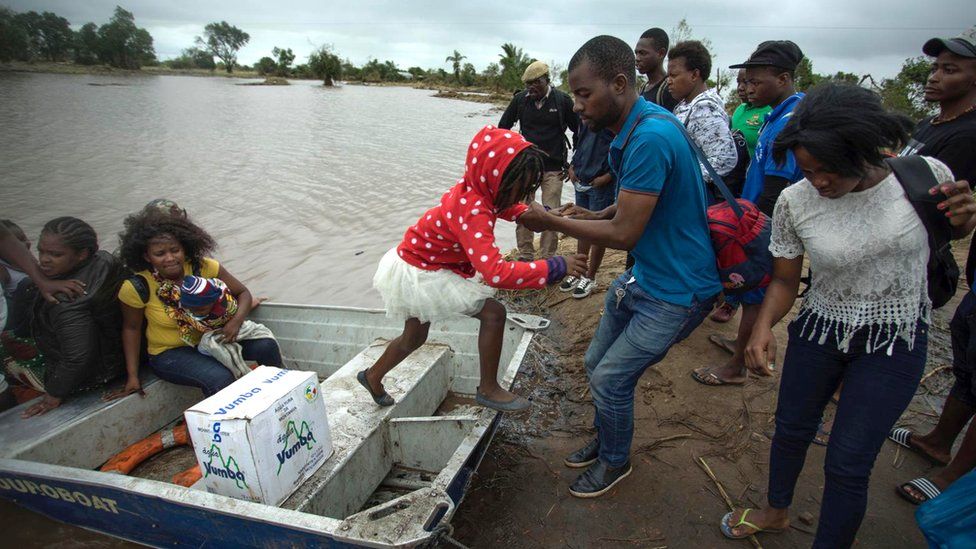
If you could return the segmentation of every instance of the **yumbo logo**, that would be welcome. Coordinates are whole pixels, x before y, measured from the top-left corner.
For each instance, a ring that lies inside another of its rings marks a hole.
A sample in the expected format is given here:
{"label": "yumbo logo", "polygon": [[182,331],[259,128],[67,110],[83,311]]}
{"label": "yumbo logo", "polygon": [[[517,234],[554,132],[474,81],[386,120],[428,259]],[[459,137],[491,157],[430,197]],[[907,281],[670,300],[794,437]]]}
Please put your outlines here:
{"label": "yumbo logo", "polygon": [[289,421],[283,437],[279,436],[279,441],[283,443],[283,448],[277,455],[279,465],[276,475],[279,474],[284,463],[295,456],[303,447],[307,450],[311,450],[316,441],[307,422],[302,421],[300,429],[296,428],[295,421]]}
{"label": "yumbo logo", "polygon": [[[233,479],[238,489],[248,488],[244,473],[240,471],[238,464],[234,458],[230,457],[225,460],[219,447],[215,443],[208,449],[203,452],[211,458],[208,462],[204,464],[205,470],[204,478],[214,475],[222,478]],[[217,461],[215,464],[215,457]]]}
{"label": "yumbo logo", "polygon": [[[220,422],[215,422],[212,427],[213,434],[211,447],[202,452],[210,457],[209,461],[204,464],[205,471],[204,478],[209,477],[211,474],[222,478],[233,479],[238,489],[243,489],[247,487],[244,473],[240,471],[238,464],[233,457],[228,457],[225,461],[220,448],[216,443],[222,442],[222,437],[220,433]],[[213,463],[216,457],[217,463]]]}
{"label": "yumbo logo", "polygon": [[306,399],[310,402],[314,401],[317,396],[318,392],[318,384],[312,383],[306,386],[304,394]]}

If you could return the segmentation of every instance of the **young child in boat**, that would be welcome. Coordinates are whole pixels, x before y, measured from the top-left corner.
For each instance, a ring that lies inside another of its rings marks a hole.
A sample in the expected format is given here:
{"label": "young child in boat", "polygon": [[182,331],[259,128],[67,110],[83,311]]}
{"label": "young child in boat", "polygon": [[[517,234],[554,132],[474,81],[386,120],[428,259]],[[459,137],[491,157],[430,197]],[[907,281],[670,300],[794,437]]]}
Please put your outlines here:
{"label": "young child in boat", "polygon": [[184,278],[180,288],[180,295],[179,299],[181,311],[185,321],[196,330],[204,333],[221,329],[236,313],[238,308],[236,300],[227,287],[221,280],[214,278],[210,279],[192,275],[188,275]]}
{"label": "young child in boat", "polygon": [[544,154],[516,132],[487,126],[475,135],[468,148],[464,175],[441,199],[439,204],[426,212],[407,230],[401,243],[383,255],[374,278],[374,287],[381,293],[389,317],[404,319],[403,333],[391,341],[374,365],[358,374],[357,378],[380,406],[393,406],[394,400],[383,388],[382,378],[426,341],[431,321],[468,316],[479,319],[480,384],[475,398],[479,404],[500,411],[518,411],[529,407],[529,401],[502,388],[497,379],[506,315],[505,307],[493,297],[497,288],[510,289],[541,288],[560,281],[565,275],[585,273],[586,255],[559,256],[544,260],[521,262],[506,261],[495,244],[494,230],[497,218],[514,221],[529,208],[525,202],[533,197],[542,180]]}

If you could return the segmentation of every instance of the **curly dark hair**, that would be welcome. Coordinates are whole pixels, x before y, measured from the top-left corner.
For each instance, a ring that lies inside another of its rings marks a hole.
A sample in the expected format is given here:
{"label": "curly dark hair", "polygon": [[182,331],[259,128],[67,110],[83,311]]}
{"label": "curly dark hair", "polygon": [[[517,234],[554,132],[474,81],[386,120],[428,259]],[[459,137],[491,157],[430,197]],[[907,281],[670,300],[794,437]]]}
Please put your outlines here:
{"label": "curly dark hair", "polygon": [[133,271],[152,270],[151,266],[144,257],[151,239],[162,237],[170,237],[178,241],[183,248],[187,260],[194,264],[199,264],[203,258],[212,253],[216,248],[216,242],[205,230],[185,218],[169,215],[156,210],[145,210],[129,216],[124,221],[124,230],[119,234],[120,244],[118,253],[127,267]]}
{"label": "curly dark hair", "polygon": [[773,146],[773,158],[781,164],[785,159],[787,151],[800,147],[804,148],[831,172],[847,177],[863,177],[868,166],[881,166],[885,157],[884,150],[896,150],[907,142],[912,122],[903,115],[887,110],[878,94],[870,90],[849,84],[824,83],[812,88],[797,106],[785,127],[778,135]]}
{"label": "curly dark hair", "polygon": [[702,81],[709,79],[712,66],[711,57],[706,47],[699,41],[692,40],[680,42],[673,47],[669,54],[669,59],[673,60],[679,58],[683,59],[684,66],[689,71],[698,70]]}

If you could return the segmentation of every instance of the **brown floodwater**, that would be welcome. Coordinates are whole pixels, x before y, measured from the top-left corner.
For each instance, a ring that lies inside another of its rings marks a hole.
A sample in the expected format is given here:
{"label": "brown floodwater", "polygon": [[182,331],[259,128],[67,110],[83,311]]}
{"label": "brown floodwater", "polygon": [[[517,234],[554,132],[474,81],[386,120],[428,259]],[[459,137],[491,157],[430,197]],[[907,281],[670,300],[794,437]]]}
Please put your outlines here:
{"label": "brown floodwater", "polygon": [[[293,81],[291,86],[240,86],[237,79],[164,76],[133,77],[0,73],[0,217],[15,220],[34,241],[45,221],[66,215],[82,218],[97,229],[103,249],[115,250],[124,217],[154,198],[165,197],[179,202],[220,244],[216,257],[254,292],[280,302],[376,307],[381,301],[370,285],[376,263],[410,225],[461,175],[467,143],[481,126],[496,123],[501,114],[488,105],[432,98],[433,92],[406,88],[346,86],[328,90],[313,82]],[[0,530],[7,547],[121,547],[129,544],[61,524],[0,501]],[[496,235],[503,250],[514,246],[514,226],[501,221]]]}
{"label": "brown floodwater", "polygon": [[[154,198],[167,197],[182,205],[220,244],[216,257],[255,293],[282,302],[378,307],[380,298],[371,288],[371,277],[381,256],[399,241],[404,231],[461,176],[467,144],[481,126],[497,123],[500,113],[489,105],[433,98],[431,91],[397,87],[344,86],[329,90],[312,81],[293,81],[291,86],[241,86],[238,79],[167,76],[133,77],[0,73],[0,215],[17,221],[34,240],[45,222],[62,214],[82,218],[98,230],[103,248],[115,250],[124,217]],[[514,226],[502,222],[497,235],[504,250],[514,245]]]}

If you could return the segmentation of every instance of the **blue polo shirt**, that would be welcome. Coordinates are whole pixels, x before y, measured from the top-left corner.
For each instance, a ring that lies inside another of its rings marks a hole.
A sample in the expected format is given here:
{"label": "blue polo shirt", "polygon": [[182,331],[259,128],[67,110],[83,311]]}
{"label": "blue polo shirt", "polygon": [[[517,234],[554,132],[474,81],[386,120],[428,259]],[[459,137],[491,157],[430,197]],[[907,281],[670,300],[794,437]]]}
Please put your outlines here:
{"label": "blue polo shirt", "polygon": [[[610,146],[610,165],[616,176],[620,190],[658,196],[658,201],[639,241],[631,252],[636,261],[633,272],[637,285],[651,296],[677,305],[690,306],[694,299],[705,300],[721,292],[714,251],[710,240],[706,216],[707,198],[698,161],[683,134],[670,121],[646,117],[634,128],[642,114],[657,113],[674,118],[670,112],[640,97],[631,110],[623,127]],[[630,138],[624,147],[628,134]]]}
{"label": "blue polo shirt", "polygon": [[777,164],[772,155],[773,144],[780,131],[784,128],[800,100],[804,97],[804,93],[796,93],[788,98],[767,114],[765,121],[760,130],[754,156],[749,166],[741,197],[755,204],[762,193],[766,177],[780,177],[794,183],[803,178],[802,172],[797,165],[792,151],[788,151],[783,164]]}
{"label": "blue polo shirt", "polygon": [[576,176],[582,184],[589,185],[597,177],[610,172],[608,156],[609,147],[614,137],[613,133],[605,129],[599,132],[590,131],[585,125],[581,124],[578,141],[571,162]]}

